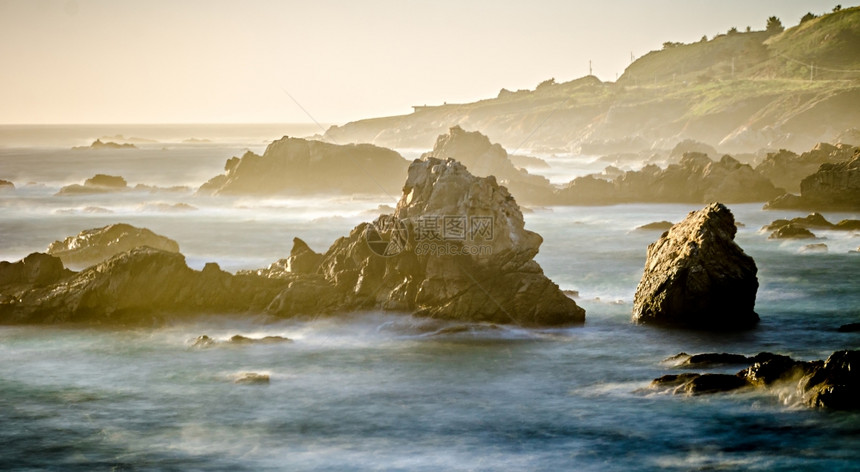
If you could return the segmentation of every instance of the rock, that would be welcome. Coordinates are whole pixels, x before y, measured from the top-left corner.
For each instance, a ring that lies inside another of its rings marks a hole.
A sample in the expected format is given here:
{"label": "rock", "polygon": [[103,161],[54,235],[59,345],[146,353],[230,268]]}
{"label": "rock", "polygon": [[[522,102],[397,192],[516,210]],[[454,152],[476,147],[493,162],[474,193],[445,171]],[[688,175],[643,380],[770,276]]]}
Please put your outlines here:
{"label": "rock", "polygon": [[672,388],[674,393],[703,394],[729,391],[748,386],[761,389],[771,389],[777,393],[782,393],[785,385],[792,385],[800,402],[809,407],[842,410],[860,410],[860,375],[857,366],[860,361],[860,351],[852,350],[835,351],[826,361],[798,361],[787,356],[770,353],[761,353],[749,359],[755,363],[735,375],[686,373],[677,375],[665,375],[652,381],[651,388]]}
{"label": "rock", "polygon": [[309,274],[317,272],[323,258],[322,254],[314,252],[304,241],[299,238],[293,238],[293,246],[287,261],[286,268],[287,272]]}
{"label": "rock", "polygon": [[20,261],[12,263],[5,261],[0,261],[0,287],[8,286],[29,285],[41,287],[53,284],[73,274],[70,270],[64,268],[63,262],[59,258],[43,253],[32,253]]}
{"label": "rock", "polygon": [[374,222],[359,224],[350,234],[335,241],[315,269],[314,254],[301,240],[295,241],[292,259],[280,260],[266,269],[229,274],[210,262],[200,272],[188,268],[183,255],[147,247],[137,247],[45,287],[20,287],[0,305],[0,323],[86,322],[91,323],[148,323],[169,316],[189,316],[204,313],[261,313],[281,317],[312,316],[364,310],[385,310],[412,313],[417,316],[468,323],[517,324],[527,326],[550,326],[583,323],[585,311],[548,279],[534,259],[543,238],[524,228],[523,216],[514,198],[491,177],[477,178],[456,161],[427,158],[412,162],[401,198],[393,215],[380,215]]}
{"label": "rock", "polygon": [[266,374],[250,372],[245,372],[241,373],[235,378],[234,383],[239,384],[247,384],[251,385],[258,384],[270,384],[270,376]]}
{"label": "rock", "polygon": [[288,338],[280,336],[267,336],[260,338],[251,338],[239,335],[233,335],[227,342],[231,344],[271,344],[286,343],[293,342]]}
{"label": "rock", "polygon": [[669,230],[674,224],[668,221],[661,221],[657,222],[654,222],[640,226],[635,229],[638,231],[661,231],[661,232]]}
{"label": "rock", "polygon": [[531,156],[519,155],[509,155],[509,158],[512,164],[518,168],[523,168],[530,167],[534,168],[547,169],[551,167],[548,162],[542,159],[535,157]]}
{"label": "rock", "polygon": [[520,201],[532,204],[547,204],[554,203],[554,195],[555,189],[545,177],[530,174],[526,171],[517,168],[512,162],[506,150],[499,144],[491,143],[488,137],[476,131],[469,132],[464,130],[459,126],[452,126],[446,134],[440,135],[437,139],[432,151],[423,154],[422,158],[436,157],[443,160],[448,158],[452,158],[465,165],[472,175],[480,177],[495,176],[498,181],[516,195]]}
{"label": "rock", "polygon": [[781,227],[780,227],[770,235],[768,239],[812,239],[817,237],[812,232],[803,227],[790,223]]}
{"label": "rock", "polygon": [[816,172],[804,178],[801,182],[800,187],[801,193],[800,197],[785,197],[768,202],[765,209],[811,209],[820,210],[855,211],[860,210],[860,148],[856,148],[851,159],[837,163],[826,163],[821,165]]}
{"label": "rock", "polygon": [[[835,229],[836,225],[826,220],[824,216],[819,213],[814,212],[805,217],[799,217],[791,219],[792,220],[780,219],[775,220],[770,224],[765,226],[761,229],[768,231],[774,231],[791,224],[797,227],[809,229]],[[848,222],[855,220],[842,220]]]}
{"label": "rock", "polygon": [[670,159],[678,160],[684,156],[684,154],[693,152],[703,154],[707,156],[718,156],[717,150],[711,145],[690,139],[686,139],[679,142],[672,150],[669,155]]}
{"label": "rock", "polygon": [[798,390],[802,395],[804,403],[811,407],[819,407],[840,410],[855,410],[860,409],[860,358],[860,351],[852,350],[835,351],[823,364],[817,364],[810,373],[799,381]]}
{"label": "rock", "polygon": [[458,161],[426,157],[411,163],[401,198],[393,215],[383,215],[371,224],[363,223],[352,230],[348,237],[337,240],[324,256],[320,272],[347,295],[347,303],[357,309],[382,309],[413,312],[420,316],[459,321],[507,324],[512,323],[530,326],[583,323],[584,311],[545,276],[534,258],[542,241],[541,236],[525,229],[522,214],[513,196],[492,177],[476,178]]}
{"label": "rock", "polygon": [[778,187],[784,188],[789,192],[799,192],[801,181],[806,177],[816,172],[822,164],[842,162],[851,158],[855,148],[849,145],[839,145],[835,146],[825,143],[818,143],[813,149],[800,155],[784,149],[774,153],[769,153],[763,162],[756,167],[756,171],[768,178]]}
{"label": "rock", "polygon": [[684,353],[679,354],[666,359],[663,361],[673,363],[677,367],[709,367],[725,365],[741,364],[745,364],[749,362],[749,358],[743,355],[727,353],[705,353],[692,355],[688,355]]}
{"label": "rock", "polygon": [[62,187],[56,195],[59,196],[89,194],[95,194],[121,192],[129,190],[126,180],[120,176],[114,176],[103,174],[95,174],[92,178],[86,179],[83,185],[74,184]]}
{"label": "rock", "polygon": [[201,335],[196,338],[192,343],[192,347],[201,348],[211,347],[216,344],[215,340],[206,335]]}
{"label": "rock", "polygon": [[860,220],[846,219],[838,222],[833,229],[837,230],[854,231],[860,231]]}
{"label": "rock", "polygon": [[860,332],[860,323],[848,323],[850,324],[841,325],[838,330],[838,332]]}
{"label": "rock", "polygon": [[704,203],[714,201],[734,203],[768,201],[781,193],[769,180],[754,171],[751,166],[741,163],[729,156],[725,156],[718,161],[713,161],[704,154],[687,152],[678,164],[672,164],[664,169],[649,164],[638,171],[629,171],[610,180],[597,175],[593,175],[576,178],[558,192],[558,199],[565,204],[610,204],[643,202],[654,203]]}
{"label": "rock", "polygon": [[828,246],[823,243],[817,243],[815,244],[811,244],[803,246],[799,250],[800,253],[828,253]]}
{"label": "rock", "polygon": [[637,323],[651,323],[717,330],[747,329],[755,325],[760,319],[753,309],[758,286],[757,269],[754,261],[734,241],[736,230],[732,213],[723,204],[715,203],[692,213],[649,246],[645,270],[634,297],[633,321]]}
{"label": "rock", "polygon": [[346,194],[362,193],[396,195],[399,189],[408,164],[396,151],[367,144],[356,144],[340,145],[286,136],[272,142],[261,156],[248,151],[242,158],[233,157],[226,162],[225,173],[211,179],[199,188],[198,193],[219,195],[297,195],[327,193]]}
{"label": "rock", "polygon": [[749,386],[748,382],[743,378],[735,375],[723,374],[703,374],[693,378],[688,382],[683,385],[683,392],[690,395],[696,395],[728,392]]}
{"label": "rock", "polygon": [[14,190],[15,188],[13,182],[5,180],[0,179],[0,191],[10,190]]}
{"label": "rock", "polygon": [[164,202],[151,202],[149,203],[145,203],[138,206],[138,211],[147,212],[174,213],[184,213],[198,210],[198,208],[186,203],[178,203],[172,204]]}
{"label": "rock", "polygon": [[122,143],[122,144],[110,141],[106,142],[102,142],[101,139],[97,139],[89,146],[83,146],[73,147],[72,150],[91,150],[114,149],[134,149],[138,148],[133,144],[127,143]]}
{"label": "rock", "polygon": [[119,223],[99,228],[85,230],[77,235],[68,237],[61,241],[55,241],[48,246],[47,253],[58,257],[67,265],[74,265],[84,267],[104,261],[116,255],[138,247],[148,246],[153,248],[175,253],[179,251],[179,245],[173,240],[155,233],[148,229],[135,227],[129,224]]}

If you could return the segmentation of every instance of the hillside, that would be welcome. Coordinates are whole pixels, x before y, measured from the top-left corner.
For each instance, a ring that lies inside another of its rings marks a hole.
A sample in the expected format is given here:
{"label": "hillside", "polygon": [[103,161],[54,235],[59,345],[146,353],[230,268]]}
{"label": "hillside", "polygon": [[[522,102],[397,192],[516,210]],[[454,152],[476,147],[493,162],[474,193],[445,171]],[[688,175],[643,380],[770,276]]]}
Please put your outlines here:
{"label": "hillside", "polygon": [[328,129],[325,137],[339,143],[366,142],[397,148],[431,148],[436,137],[455,125],[481,131],[516,154],[519,149],[584,151],[596,149],[620,152],[651,148],[669,149],[682,139],[693,139],[714,145],[724,152],[743,152],[769,148],[808,149],[819,141],[833,141],[842,130],[860,127],[860,35],[860,6],[821,16],[780,33],[776,31],[734,32],[691,44],[668,43],[665,49],[647,54],[632,63],[616,83],[602,83],[593,75],[564,83],[546,81],[533,90],[508,91],[504,89],[494,98],[468,103],[415,108],[412,114],[363,120]]}

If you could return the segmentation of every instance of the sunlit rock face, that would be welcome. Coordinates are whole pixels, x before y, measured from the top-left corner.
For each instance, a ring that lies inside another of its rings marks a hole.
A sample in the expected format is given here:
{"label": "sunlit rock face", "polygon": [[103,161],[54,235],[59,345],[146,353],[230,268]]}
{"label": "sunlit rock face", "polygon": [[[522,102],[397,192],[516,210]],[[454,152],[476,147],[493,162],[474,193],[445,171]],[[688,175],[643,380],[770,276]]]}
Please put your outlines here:
{"label": "sunlit rock face", "polygon": [[758,284],[756,263],[734,242],[736,227],[732,212],[722,204],[714,203],[698,211],[692,212],[681,222],[675,225],[649,246],[644,273],[635,293],[633,319],[635,323],[668,325],[719,330],[733,330],[750,328],[760,320],[754,309]]}
{"label": "sunlit rock face", "polygon": [[85,230],[74,236],[70,236],[61,241],[55,241],[49,245],[46,253],[59,257],[66,266],[79,266],[86,267],[106,260],[116,255],[138,247],[146,246],[170,252],[179,252],[179,246],[177,242],[169,238],[157,234],[146,228],[139,228],[128,224],[118,223],[99,228]]}
{"label": "sunlit rock face", "polygon": [[[296,238],[290,256],[259,270],[229,274],[210,262],[199,272],[188,267],[182,254],[151,247],[136,247],[76,273],[64,269],[61,260],[48,255],[35,255],[20,263],[3,265],[0,274],[0,323],[68,322],[135,323],[155,321],[167,316],[219,313],[267,314],[278,317],[312,316],[368,309],[396,311],[449,320],[543,326],[583,323],[584,311],[547,278],[534,260],[543,238],[525,228],[522,214],[513,196],[492,177],[474,177],[459,161],[426,158],[412,162],[395,211],[354,228],[349,235],[338,239],[324,254],[315,253],[303,240]],[[124,229],[119,224],[71,238],[67,244],[58,242],[56,250],[105,249],[98,239]],[[45,275],[29,276],[30,259],[43,261]]]}

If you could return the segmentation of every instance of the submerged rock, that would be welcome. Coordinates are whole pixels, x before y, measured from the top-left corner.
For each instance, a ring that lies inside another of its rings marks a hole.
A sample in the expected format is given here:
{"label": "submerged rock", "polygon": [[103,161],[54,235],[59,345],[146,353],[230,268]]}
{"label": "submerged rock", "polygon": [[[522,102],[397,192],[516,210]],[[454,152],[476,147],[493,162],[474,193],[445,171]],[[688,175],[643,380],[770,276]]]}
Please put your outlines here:
{"label": "submerged rock", "polygon": [[756,264],[734,241],[736,230],[733,214],[722,204],[714,203],[701,210],[693,212],[648,247],[648,254],[644,272],[634,297],[633,321],[637,323],[651,323],[718,330],[750,329],[760,319],[753,309],[758,285]]}
{"label": "submerged rock", "polygon": [[244,372],[239,374],[238,374],[234,380],[234,383],[239,384],[247,384],[251,385],[268,384],[270,383],[270,378],[269,374],[258,373],[250,372]]}
{"label": "submerged rock", "polygon": [[367,144],[356,144],[340,145],[286,136],[269,144],[262,156],[247,151],[241,158],[233,157],[225,163],[225,173],[211,179],[200,187],[197,193],[220,195],[295,195],[324,193],[353,194],[357,193],[394,195],[398,191],[408,164],[396,151]]}
{"label": "submerged rock", "polygon": [[270,344],[289,343],[293,341],[288,338],[280,336],[267,336],[260,338],[252,338],[240,335],[237,334],[225,341],[217,341],[207,335],[198,336],[192,343],[192,347],[199,348],[206,348],[218,345],[242,345],[265,344]]}
{"label": "submerged rock", "polygon": [[828,246],[823,243],[817,243],[815,244],[811,244],[803,246],[799,250],[800,253],[828,253]]}
{"label": "submerged rock", "polygon": [[99,228],[85,230],[74,236],[70,236],[61,241],[55,241],[48,246],[47,253],[58,257],[67,265],[75,265],[84,267],[104,261],[114,256],[138,247],[146,246],[169,252],[179,252],[179,245],[173,240],[157,234],[146,228],[139,228],[128,224],[118,223]]}

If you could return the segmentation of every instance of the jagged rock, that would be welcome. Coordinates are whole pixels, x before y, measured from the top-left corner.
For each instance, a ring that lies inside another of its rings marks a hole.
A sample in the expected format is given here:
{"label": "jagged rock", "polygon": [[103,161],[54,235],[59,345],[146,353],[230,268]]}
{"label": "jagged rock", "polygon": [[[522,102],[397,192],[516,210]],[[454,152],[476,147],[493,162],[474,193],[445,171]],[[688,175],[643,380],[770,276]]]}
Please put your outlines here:
{"label": "jagged rock", "polygon": [[315,252],[300,238],[294,238],[290,256],[287,260],[286,270],[293,273],[302,273],[309,274],[317,271],[322,261],[323,255]]}
{"label": "jagged rock", "polygon": [[69,270],[64,268],[63,262],[59,258],[43,253],[33,253],[17,262],[0,261],[0,287],[9,286],[31,285],[41,287],[55,283],[74,274]]}
{"label": "jagged rock", "polygon": [[827,245],[823,243],[817,243],[815,244],[811,244],[803,246],[799,250],[800,253],[827,253],[829,249]]}
{"label": "jagged rock", "polygon": [[200,272],[188,268],[183,255],[146,247],[136,248],[44,287],[18,287],[7,300],[7,287],[0,286],[4,298],[0,308],[0,323],[94,322],[99,323],[148,322],[169,315],[254,312],[286,317],[327,314],[368,309],[410,312],[419,316],[473,323],[513,323],[531,326],[583,323],[584,311],[545,276],[534,259],[543,238],[525,229],[522,214],[513,197],[491,177],[477,178],[456,161],[428,158],[412,162],[402,196],[393,215],[382,215],[372,223],[362,223],[332,245],[314,270],[313,253],[299,239],[294,248],[295,260],[282,260],[265,269],[229,274],[210,262]]}
{"label": "jagged rock", "polygon": [[851,231],[860,231],[860,220],[846,219],[838,222],[832,229],[838,230]]}
{"label": "jagged rock", "polygon": [[781,193],[769,180],[755,172],[750,165],[741,163],[729,156],[725,156],[718,161],[713,161],[704,154],[687,152],[679,163],[670,165],[665,170],[650,164],[637,171],[629,171],[611,180],[593,175],[576,178],[559,191],[559,201],[568,204],[610,204],[643,202],[666,203],[700,203],[714,201],[733,203],[766,201],[775,197]]}
{"label": "jagged rock", "polygon": [[860,409],[860,358],[860,351],[852,350],[835,351],[827,360],[822,363],[815,364],[811,372],[804,377],[798,384],[798,390],[802,393],[802,397],[805,404],[811,407],[820,407],[841,410],[855,410]]}
{"label": "jagged rock", "polygon": [[411,164],[400,200],[393,215],[383,215],[371,224],[365,223],[355,227],[348,237],[337,240],[324,256],[320,272],[348,296],[348,303],[357,308],[379,308],[415,312],[420,316],[473,322],[514,323],[526,325],[551,325],[581,323],[584,319],[584,311],[545,276],[534,258],[543,239],[535,233],[525,230],[522,214],[512,195],[492,177],[479,178],[472,175],[457,161],[426,157]]}
{"label": "jagged rock", "polygon": [[644,272],[634,298],[633,321],[639,323],[653,323],[719,330],[745,329],[754,326],[760,319],[753,309],[758,286],[757,269],[754,261],[734,241],[736,230],[733,214],[722,204],[714,203],[701,210],[693,212],[648,247],[648,254]]}
{"label": "jagged rock", "polygon": [[[263,312],[267,304],[284,289],[285,281],[253,276],[235,276],[220,270],[216,264],[210,264],[202,271],[195,271],[186,266],[184,255],[146,247],[140,247],[113,257],[99,264],[43,287],[33,286],[19,293],[16,302],[0,305],[0,323],[41,323],[64,322],[129,323],[150,322],[164,315],[204,313],[208,312],[237,313],[249,311]],[[0,286],[0,291],[6,292],[9,288]]]}
{"label": "jagged rock", "polygon": [[138,247],[146,246],[170,252],[179,252],[179,245],[173,240],[157,234],[146,228],[138,228],[128,224],[118,223],[99,228],[85,230],[77,235],[68,237],[61,241],[55,241],[48,246],[47,253],[58,257],[67,265],[75,265],[84,267],[104,261],[116,255]]}
{"label": "jagged rock", "polygon": [[860,148],[855,148],[852,159],[837,163],[826,163],[821,165],[816,172],[803,179],[800,184],[801,196],[784,196],[768,202],[764,209],[803,209],[826,210],[855,211],[860,210]]}
{"label": "jagged rock", "polygon": [[[836,225],[826,220],[824,216],[816,212],[814,212],[805,217],[792,218],[791,220],[783,219],[774,220],[771,224],[763,226],[762,230],[769,231],[774,231],[791,224],[797,227],[809,229],[836,229]],[[845,223],[845,227],[851,225],[854,220],[843,220]]]}
{"label": "jagged rock", "polygon": [[114,176],[103,174],[95,174],[92,178],[86,179],[83,185],[74,184],[62,187],[56,195],[58,196],[73,195],[121,192],[129,190],[126,180],[120,176]]}
{"label": "jagged rock", "polygon": [[654,222],[640,226],[635,229],[638,231],[661,231],[661,232],[669,230],[674,224],[668,221],[660,221],[658,222]]}
{"label": "jagged rock", "polygon": [[857,366],[860,361],[860,351],[852,350],[835,351],[826,361],[798,361],[787,356],[764,352],[748,359],[754,364],[734,375],[686,373],[678,375],[665,375],[652,381],[651,388],[672,388],[674,393],[701,394],[729,391],[747,386],[755,388],[766,389],[776,385],[795,384],[796,395],[787,397],[799,399],[805,405],[815,408],[819,407],[842,410],[860,410],[860,376]]}
{"label": "jagged rock", "polygon": [[240,158],[233,157],[226,162],[225,173],[211,179],[200,187],[197,193],[221,195],[260,195],[338,193],[396,194],[402,181],[408,162],[395,151],[367,144],[336,145],[324,142],[286,137],[272,142],[261,156],[248,151]]}
{"label": "jagged rock", "polygon": [[544,204],[553,203],[555,189],[545,177],[530,174],[526,171],[515,167],[506,150],[499,144],[491,143],[488,137],[476,131],[468,132],[457,125],[450,128],[448,133],[438,137],[432,151],[423,154],[422,158],[433,157],[441,159],[453,158],[466,166],[473,175],[480,177],[495,176],[498,181],[516,195],[520,201],[538,204]]}
{"label": "jagged rock", "polygon": [[756,167],[756,171],[768,178],[778,187],[784,188],[789,192],[800,192],[801,181],[806,177],[816,172],[822,164],[842,162],[851,158],[855,148],[854,146],[839,144],[835,146],[825,143],[818,143],[813,149],[800,155],[784,149],[774,153],[769,153],[763,162]]}
{"label": "jagged rock", "polygon": [[780,227],[770,235],[768,239],[812,239],[817,237],[813,233],[804,227],[790,223]]}

